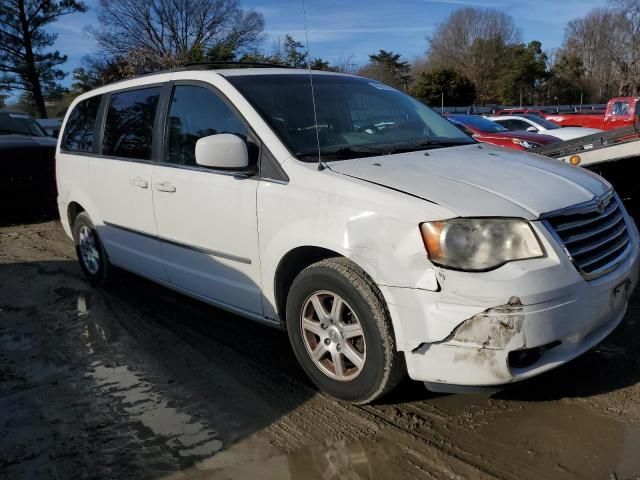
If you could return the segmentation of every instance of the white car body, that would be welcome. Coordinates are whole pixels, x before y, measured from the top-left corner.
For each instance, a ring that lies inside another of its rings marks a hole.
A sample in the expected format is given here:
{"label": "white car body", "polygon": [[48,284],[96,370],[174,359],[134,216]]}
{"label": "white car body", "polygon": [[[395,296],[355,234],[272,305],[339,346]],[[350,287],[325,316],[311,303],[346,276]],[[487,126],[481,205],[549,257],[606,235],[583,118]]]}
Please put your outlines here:
{"label": "white car body", "polygon": [[[350,259],[371,277],[382,293],[392,321],[398,351],[403,352],[410,378],[431,384],[477,386],[505,384],[531,377],[573,359],[601,341],[620,323],[627,309],[627,295],[638,281],[638,228],[620,205],[630,242],[612,270],[592,280],[581,274],[544,220],[550,213],[587,204],[610,194],[611,186],[597,175],[543,157],[481,144],[358,159],[325,163],[327,168],[297,160],[261,116],[226,78],[235,75],[274,73],[300,76],[300,70],[234,69],[223,71],[178,71],[137,78],[101,88],[77,98],[70,107],[69,112],[83,99],[117,90],[183,80],[204,82],[218,89],[250,125],[274,157],[287,179],[249,178],[162,166],[154,162],[105,160],[95,155],[69,154],[57,147],[58,203],[64,229],[71,237],[70,212],[79,206],[88,213],[101,236],[112,263],[191,296],[250,318],[280,327],[283,313],[282,292],[278,292],[278,267],[300,248],[322,249]],[[429,262],[419,230],[420,223],[457,217],[514,217],[528,220],[545,251],[545,257],[511,262],[489,272],[464,272],[439,267]],[[557,344],[527,368],[515,368],[509,364],[509,352]],[[168,184],[176,188],[174,194],[162,193]],[[536,185],[545,184],[544,194]]]}
{"label": "white car body", "polygon": [[[537,133],[553,136],[559,139],[566,141],[602,132],[600,129],[577,127],[563,127],[549,128],[548,121],[537,116],[533,115],[519,116],[521,115],[504,115],[500,116],[487,116],[486,118],[512,130],[517,129],[509,127],[513,122],[517,122],[522,126],[516,130],[531,131]],[[536,129],[534,131],[527,129]]]}

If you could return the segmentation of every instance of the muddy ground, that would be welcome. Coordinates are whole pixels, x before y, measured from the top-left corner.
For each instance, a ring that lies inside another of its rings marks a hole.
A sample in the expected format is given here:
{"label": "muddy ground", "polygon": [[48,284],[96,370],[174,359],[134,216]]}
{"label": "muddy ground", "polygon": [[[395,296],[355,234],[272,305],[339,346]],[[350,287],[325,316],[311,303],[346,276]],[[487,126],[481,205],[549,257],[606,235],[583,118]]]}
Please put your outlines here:
{"label": "muddy ground", "polygon": [[56,220],[38,219],[26,224],[0,227],[0,477],[27,479],[56,478],[312,479],[463,478],[537,479],[557,478],[640,479],[640,292],[636,292],[624,322],[605,343],[570,364],[534,380],[510,388],[492,398],[476,395],[438,395],[429,393],[418,383],[406,382],[393,395],[372,406],[358,407],[337,402],[317,392],[297,365],[283,333],[199,303],[126,273],[109,289],[92,289],[83,279],[71,245]]}

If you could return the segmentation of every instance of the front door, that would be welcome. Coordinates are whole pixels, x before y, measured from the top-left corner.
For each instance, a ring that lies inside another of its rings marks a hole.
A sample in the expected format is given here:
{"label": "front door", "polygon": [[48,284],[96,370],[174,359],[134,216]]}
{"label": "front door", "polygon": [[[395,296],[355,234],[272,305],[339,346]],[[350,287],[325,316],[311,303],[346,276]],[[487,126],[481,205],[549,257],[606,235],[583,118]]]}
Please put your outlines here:
{"label": "front door", "polygon": [[254,314],[262,314],[262,305],[256,209],[257,178],[198,166],[195,160],[195,143],[201,137],[229,132],[247,140],[249,133],[245,123],[216,91],[204,85],[176,84],[173,89],[168,110],[165,140],[164,157],[160,163],[153,166],[152,184],[156,221],[170,282],[180,288],[218,304]]}

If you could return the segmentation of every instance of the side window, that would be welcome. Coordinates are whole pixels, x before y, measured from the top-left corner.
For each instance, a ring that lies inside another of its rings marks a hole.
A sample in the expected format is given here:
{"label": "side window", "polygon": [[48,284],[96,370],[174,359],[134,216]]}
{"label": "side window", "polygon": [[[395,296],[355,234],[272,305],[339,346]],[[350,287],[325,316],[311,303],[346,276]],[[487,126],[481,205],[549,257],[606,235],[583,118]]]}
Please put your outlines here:
{"label": "side window", "polygon": [[102,153],[106,155],[145,160],[151,159],[152,145],[152,135],[156,110],[161,91],[160,87],[155,87],[116,93],[112,94],[106,117]]}
{"label": "side window", "polygon": [[179,165],[196,166],[195,146],[198,139],[207,136],[228,133],[237,135],[247,140],[248,130],[244,123],[237,115],[225,102],[209,89],[197,86],[181,85],[174,87],[167,123],[168,133],[166,155],[166,162]]}
{"label": "side window", "polygon": [[532,126],[526,122],[519,120],[512,120],[511,123],[510,130],[519,131],[526,131],[528,128]]}
{"label": "side window", "polygon": [[71,113],[66,124],[61,146],[62,150],[74,152],[93,152],[93,142],[96,119],[102,96],[100,95],[88,99],[78,103]]}
{"label": "side window", "polygon": [[625,115],[629,115],[629,104],[626,102],[615,102],[613,105],[612,111],[612,115],[620,116]]}

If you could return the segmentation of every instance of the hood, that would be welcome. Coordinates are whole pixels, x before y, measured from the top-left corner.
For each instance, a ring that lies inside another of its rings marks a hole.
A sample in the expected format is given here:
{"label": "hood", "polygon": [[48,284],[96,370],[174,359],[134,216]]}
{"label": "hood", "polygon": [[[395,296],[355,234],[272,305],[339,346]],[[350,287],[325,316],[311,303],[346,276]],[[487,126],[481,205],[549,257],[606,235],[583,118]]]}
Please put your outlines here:
{"label": "hood", "polygon": [[591,128],[577,127],[563,127],[558,129],[550,130],[549,133],[555,135],[556,133],[560,134],[563,133],[573,135],[577,135],[584,136],[604,132],[600,129]]}
{"label": "hood", "polygon": [[56,139],[49,137],[38,137],[15,134],[9,135],[0,135],[0,151],[16,150],[37,149],[46,148],[55,149],[57,143]]}
{"label": "hood", "polygon": [[438,204],[459,216],[494,216],[538,218],[541,214],[588,201],[607,192],[612,187],[598,176],[584,169],[565,164],[559,161],[528,153],[483,145],[461,146],[377,157],[328,162],[329,167],[336,172],[404,192]]}

